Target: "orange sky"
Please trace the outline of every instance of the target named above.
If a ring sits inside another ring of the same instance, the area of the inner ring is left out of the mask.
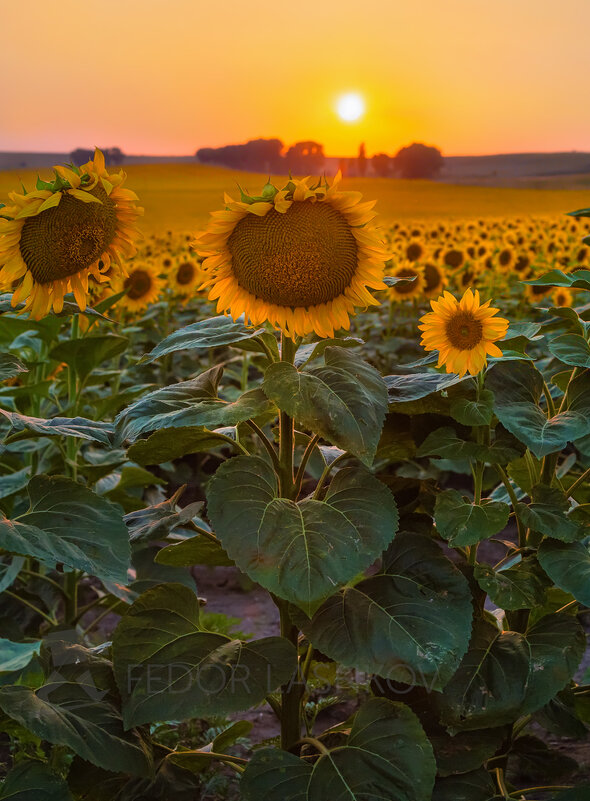
[[[119,146],[127,153],[190,154],[199,146],[214,146],[260,136],[279,136],[287,145],[304,138],[322,142],[328,155],[353,155],[363,139],[369,153],[394,151],[413,140],[436,144],[448,155],[523,151],[590,150],[590,105],[588,101],[590,0],[253,0],[21,0],[17,3],[1,0],[0,5],[0,150],[68,151],[78,146]],[[340,122],[333,107],[339,94],[353,90],[364,96],[368,110],[359,123]]]

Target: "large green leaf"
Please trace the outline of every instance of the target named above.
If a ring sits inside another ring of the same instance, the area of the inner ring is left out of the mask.
[[[134,602],[113,633],[113,656],[115,673],[123,701],[124,718],[126,726],[164,720],[226,714],[248,708],[262,701],[270,692],[291,679],[296,669],[296,651],[285,638],[269,637],[256,641],[244,642],[222,635],[199,630],[199,602],[196,594],[181,584],[161,584],[147,591]]]
[[[31,642],[14,642],[8,639],[0,638],[0,673],[9,673],[20,670],[28,665],[34,655],[39,654],[42,641],[38,640]]]
[[[479,564],[474,569],[474,577],[480,586],[489,596],[492,602],[504,610],[530,609],[543,603],[546,589],[550,582],[534,556],[529,556],[512,566],[505,569],[495,570],[486,564]]]
[[[5,498],[20,491],[26,487],[30,479],[31,467],[25,467],[20,470],[0,476],[0,499]]]
[[[0,409],[0,413],[9,421],[13,431],[27,431],[34,435],[76,437],[87,440],[92,440],[107,445],[112,445],[114,429],[112,423],[91,420],[81,417],[69,418],[57,417],[50,419],[44,419],[32,417]]]
[[[131,541],[152,541],[158,539],[165,539],[174,528],[187,523],[195,517],[204,505],[200,502],[189,504],[181,509],[177,508],[178,499],[184,490],[184,486],[169,499],[165,500],[158,504],[126,514],[124,520],[128,528]]]
[[[489,425],[493,415],[494,397],[491,391],[485,389],[481,390],[479,398],[473,397],[454,397],[451,402],[450,413],[453,418],[463,425],[476,426]]]
[[[470,376],[461,377],[456,374],[442,374],[434,372],[412,374],[384,376],[384,380],[388,390],[389,403],[399,403],[418,400],[462,382],[470,379]]]
[[[371,699],[362,706],[356,715],[346,744],[320,756],[312,765],[287,752],[269,748],[258,749],[245,769],[240,786],[244,801],[363,801],[394,799],[398,801],[430,801],[436,769],[431,747],[417,718],[407,706],[384,699]]]
[[[549,342],[549,349],[553,355],[565,364],[575,366],[586,368],[590,368],[590,346],[583,335],[570,333],[559,336]]]
[[[28,368],[18,359],[12,353],[0,353],[0,381],[2,381],[15,377],[21,373],[28,372]]]
[[[453,546],[460,547],[471,546],[500,532],[506,527],[511,507],[502,502],[486,500],[479,504],[469,502],[457,490],[449,489],[438,494],[436,499],[434,516],[438,532]]]
[[[186,426],[186,427],[158,429],[146,439],[135,442],[128,450],[129,458],[141,465],[157,465],[180,458],[188,454],[212,450],[223,446],[236,447],[235,439],[220,431],[212,431],[201,426]]]
[[[536,279],[526,281],[522,282],[533,286],[578,288],[590,290],[590,270],[577,270],[571,273],[566,273],[556,269],[548,272]]]
[[[73,801],[66,782],[52,771],[47,764],[31,760],[26,760],[18,763],[7,775],[5,780],[0,789],[0,799],[8,801]]]
[[[107,770],[142,775],[149,771],[150,765],[146,749],[138,733],[134,731],[125,732],[119,710],[119,702],[110,663],[80,646],[53,641],[51,645],[53,671],[43,686],[36,690],[25,686],[13,685],[0,687],[0,708],[9,716],[40,738],[54,744],[67,746],[84,759]]]
[[[52,567],[60,562],[72,569],[82,570],[99,578],[126,584],[130,552],[127,530],[118,508],[89,489],[68,478],[39,475],[33,477],[28,486],[31,507],[26,513],[13,520],[5,518],[0,519],[0,547],[9,552],[38,559]]]
[[[372,464],[387,411],[387,390],[382,377],[376,370],[351,351],[330,346],[324,352],[325,366],[299,371],[293,366],[285,362],[272,364],[266,371],[263,386],[264,392],[281,409],[286,412],[304,427],[353,454],[367,464]]]
[[[228,566],[234,564],[219,542],[202,535],[198,535],[176,543],[171,544],[159,551],[155,560],[159,564],[181,567],[185,567],[197,565],[222,566]]]
[[[437,544],[422,534],[399,532],[387,555],[387,572],[371,577],[341,591],[324,602],[309,622],[302,618],[298,622],[308,638],[321,652],[347,667],[352,667],[409,684],[441,689],[451,678],[468,646],[471,630],[472,606],[467,580],[442,553]]]
[[[254,329],[246,327],[241,321],[235,321],[229,316],[219,316],[192,323],[175,331],[159,343],[150,353],[143,357],[142,362],[151,362],[162,356],[183,350],[205,349],[229,345],[256,337],[264,332],[264,328]]]
[[[5,555],[0,558],[0,593],[9,588],[16,579],[25,562],[25,558],[21,556],[13,556]]]
[[[559,542],[553,539],[545,539],[539,547],[538,556],[539,561],[544,570],[557,587],[569,593],[582,604],[590,607],[590,554],[587,547],[580,542],[568,543]]]
[[[495,785],[488,771],[483,768],[460,775],[437,779],[431,801],[491,801],[495,791]]]
[[[543,392],[543,376],[530,362],[520,361],[506,364],[499,362],[490,370],[486,379],[486,386],[494,392],[496,415],[505,427],[522,442],[539,458],[563,449],[567,444],[590,433],[590,371],[586,371],[572,381],[568,391],[569,405],[568,409],[549,418],[539,406],[539,401]]]
[[[524,450],[520,443],[501,426],[497,427],[493,441],[489,446],[460,438],[452,427],[446,426],[434,430],[426,438],[418,450],[418,456],[434,456],[445,459],[460,459],[477,460],[494,464],[505,464],[514,460],[520,456]]]
[[[541,485],[537,485],[532,488],[532,501],[529,505],[522,503],[517,504],[516,511],[522,522],[527,528],[566,542],[572,542],[584,537],[584,527],[569,517],[568,513],[572,511],[568,498],[560,489]]]
[[[437,774],[443,777],[476,770],[496,753],[505,740],[508,734],[508,728],[504,726],[473,731],[458,732],[452,736],[447,733],[441,728],[441,732],[429,733],[429,738],[432,744],[437,764]]]
[[[279,496],[277,477],[269,464],[259,457],[239,456],[222,464],[207,487],[208,513],[214,530],[231,559],[249,576],[270,591],[310,612],[313,606],[370,565],[391,541],[397,528],[398,517],[394,499],[388,488],[366,471],[348,467],[337,472],[323,500],[305,499],[297,503]]]
[[[575,673],[586,650],[586,638],[584,630],[575,617],[564,613],[555,613],[543,617],[528,629],[526,636],[530,649],[530,670],[524,702],[523,712],[533,712],[541,708],[566,686]]]
[[[441,712],[441,722],[452,731],[492,728],[513,722],[519,716],[525,695],[529,672],[529,650],[525,639],[521,634],[509,631],[503,632],[490,622],[479,620],[475,622],[469,649],[459,668],[445,688],[444,694],[436,698]]]
[[[118,415],[116,423],[121,439],[135,440],[142,433],[165,428],[177,428],[191,426],[203,426],[209,428],[234,425],[250,418],[266,414],[274,408],[261,389],[255,389],[245,392],[235,402],[229,402],[218,397],[217,391],[223,368],[218,366],[209,369],[196,378],[159,389],[138,400]]]
[[[121,354],[126,350],[128,343],[127,338],[112,334],[97,336],[90,336],[77,339],[70,339],[59,344],[51,350],[50,357],[60,362],[65,362],[74,369],[78,376],[83,380],[96,368],[104,362]]]

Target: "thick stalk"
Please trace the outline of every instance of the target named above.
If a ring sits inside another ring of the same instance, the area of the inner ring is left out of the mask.
[[[291,499],[294,491],[293,458],[294,452],[294,421],[289,415],[281,411],[279,417],[279,471],[280,493],[282,497]],[[293,364],[296,350],[295,342],[283,332],[281,336],[281,360]]]

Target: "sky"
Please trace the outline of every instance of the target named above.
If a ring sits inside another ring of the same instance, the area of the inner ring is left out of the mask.
[[[514,152],[590,150],[590,105],[587,101],[590,57],[586,34],[590,27],[590,0],[288,0],[21,0],[17,3],[0,1],[0,150],[68,152],[79,146],[119,147],[128,154],[187,155],[202,147],[241,142],[261,136],[280,138],[287,146],[308,138],[322,143],[328,156],[355,155],[362,140],[369,154],[393,152],[415,140],[438,146],[446,156]],[[364,98],[366,113],[354,122],[343,121],[336,112],[338,98],[351,91]]]

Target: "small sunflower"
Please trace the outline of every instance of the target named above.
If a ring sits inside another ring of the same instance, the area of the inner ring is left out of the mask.
[[[433,262],[426,262],[423,267],[424,285],[424,294],[427,298],[431,298],[440,294],[443,290],[447,282],[445,272],[442,267]]]
[[[393,269],[390,273],[393,277],[401,279],[411,279],[409,280],[402,280],[388,288],[389,295],[392,300],[400,301],[419,297],[423,294],[425,285],[424,271],[422,267],[413,263],[407,262]]]
[[[368,289],[386,289],[382,279],[385,257],[380,241],[365,226],[376,215],[372,210],[375,201],[362,203],[360,192],[340,192],[337,187],[341,177],[339,173],[330,187],[327,183],[311,184],[311,179],[291,180],[281,191],[268,183],[260,197],[251,197],[242,193],[241,203],[225,195],[226,210],[211,213],[213,218],[207,231],[197,235],[194,244],[195,251],[205,258],[202,265],[209,277],[203,286],[210,288],[209,300],[217,300],[217,312],[230,313],[236,318],[243,314],[255,326],[267,321],[291,336],[315,332],[320,336],[332,336],[335,330],[348,328],[356,307],[379,305]]]
[[[571,307],[573,304],[573,296],[572,292],[568,289],[564,287],[557,287],[553,293],[552,298],[553,302],[556,307]]]
[[[79,168],[55,167],[55,179],[49,183],[38,179],[36,192],[9,193],[11,204],[0,208],[0,289],[13,290],[12,306],[25,301],[24,310],[34,319],[43,318],[52,308],[56,312],[62,311],[65,294],[73,292],[80,309],[84,310],[87,304],[89,276],[99,282],[108,280],[104,275],[112,266],[119,273],[124,273],[122,259],[135,255],[135,241],[139,236],[133,224],[144,210],[136,206],[137,195],[121,187],[126,177],[123,172],[111,175],[106,170],[103,154],[97,149],[92,160]]]
[[[490,306],[490,299],[481,305],[479,292],[467,289],[459,302],[451,293],[445,291],[439,299],[431,301],[432,312],[427,313],[420,319],[422,335],[421,343],[426,351],[439,350],[438,367],[445,366],[447,373],[457,373],[462,377],[467,371],[472,375],[478,374],[487,363],[487,355],[502,357],[502,351],[493,343],[505,336],[509,324],[507,320],[493,317],[499,310]]]
[[[195,293],[197,286],[203,281],[204,277],[199,265],[196,261],[188,258],[182,258],[169,270],[168,275],[169,284],[176,295],[185,297]]]
[[[527,284],[525,290],[525,295],[529,302],[534,303],[538,302],[552,292],[552,286],[533,285]]]
[[[125,291],[127,295],[120,301],[122,306],[133,312],[142,310],[157,300],[164,284],[163,280],[159,278],[157,269],[148,262],[139,262],[131,266],[126,277],[121,277],[117,283],[117,291]]]

